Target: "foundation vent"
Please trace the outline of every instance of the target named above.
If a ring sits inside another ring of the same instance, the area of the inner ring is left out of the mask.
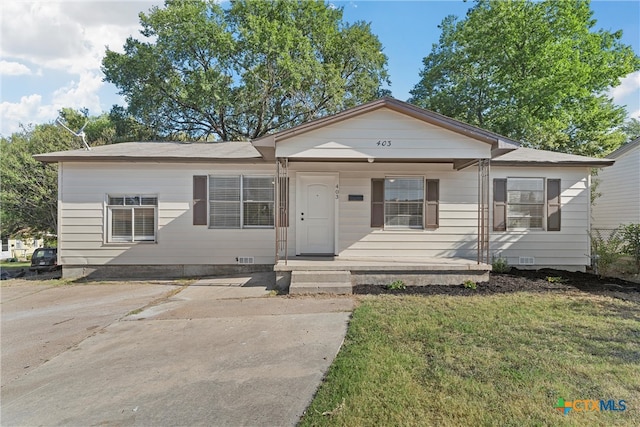
[[[519,257],[519,265],[535,265],[535,258],[533,257]]]
[[[254,264],[254,257],[251,257],[245,256],[243,257],[237,257],[236,259],[238,264]]]

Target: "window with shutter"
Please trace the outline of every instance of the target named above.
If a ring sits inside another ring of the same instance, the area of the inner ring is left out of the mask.
[[[391,177],[383,179],[372,179],[371,184],[372,191],[371,198],[371,227],[400,228],[424,228],[425,182],[423,178],[403,177]]]
[[[218,176],[210,175],[209,180],[209,227],[229,229],[236,228],[273,228],[275,221],[275,180],[273,176]]]
[[[555,231],[560,231],[561,223],[561,201],[560,197],[561,189],[559,179],[532,178],[508,178],[506,179],[494,179],[493,195],[494,199],[493,207],[494,225],[494,231],[501,231],[517,229],[532,230],[540,230]]]

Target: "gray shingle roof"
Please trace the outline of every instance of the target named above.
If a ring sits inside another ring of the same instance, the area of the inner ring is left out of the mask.
[[[36,160],[46,162],[77,161],[133,161],[162,162],[173,161],[178,162],[243,161],[263,161],[260,153],[248,142],[193,143],[175,142],[129,142],[95,147],[90,150],[74,150],[57,152],[35,155]]]
[[[625,144],[620,147],[619,148],[608,155],[607,158],[615,159],[639,146],[640,146],[640,138],[638,138]]]
[[[491,163],[497,165],[516,165],[521,166],[529,164],[534,165],[558,166],[575,165],[580,165],[592,167],[600,167],[613,165],[614,161],[609,159],[596,158],[536,149],[521,147],[492,159]]]

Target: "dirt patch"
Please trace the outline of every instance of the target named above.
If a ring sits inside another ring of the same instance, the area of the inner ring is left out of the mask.
[[[468,295],[522,292],[559,292],[578,291],[624,298],[635,301],[640,301],[640,284],[617,278],[602,278],[593,274],[549,269],[533,270],[520,270],[513,268],[509,273],[501,274],[492,273],[488,282],[478,283],[476,290],[460,285],[453,286],[446,285],[410,286],[402,290],[394,290],[388,289],[383,286],[369,285],[362,285],[354,286],[353,294],[396,294],[409,295],[413,294],[436,295]]]

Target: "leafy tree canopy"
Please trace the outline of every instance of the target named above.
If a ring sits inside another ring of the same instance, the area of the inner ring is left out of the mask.
[[[640,119],[632,118],[625,122],[621,129],[625,133],[628,142],[633,141],[640,138]]]
[[[619,146],[626,139],[620,128],[626,115],[624,108],[615,106],[605,92],[620,83],[620,78],[640,68],[640,60],[629,47],[620,42],[622,32],[594,31],[595,21],[588,1],[548,0],[478,0],[462,21],[451,15],[443,20],[440,27],[442,32],[438,43],[433,45],[431,53],[423,60],[424,68],[420,73],[421,79],[411,92],[412,103],[522,141],[533,147],[601,157]]]
[[[148,14],[139,14],[144,42],[131,37],[125,42],[123,54],[107,49],[102,65],[106,80],[116,85],[128,101],[128,110],[135,119],[165,136],[181,133],[190,138],[229,140],[251,139],[356,105],[376,98],[384,82],[388,83],[387,62],[380,42],[365,22],[344,23],[342,9],[330,7],[322,1],[292,0],[233,0],[225,10],[215,1],[167,0],[163,8],[153,7]]]
[[[81,140],[54,123],[23,127],[21,132],[17,132],[6,138],[0,138],[0,165],[2,185],[0,189],[0,208],[1,234],[3,239],[13,236],[39,237],[57,234],[57,164],[44,164],[34,159],[33,154],[84,148]],[[87,118],[87,110],[78,111],[64,107],[59,113],[60,117],[71,130],[76,131],[86,124],[85,131],[89,145],[93,146],[110,143],[115,130],[107,115]]]

